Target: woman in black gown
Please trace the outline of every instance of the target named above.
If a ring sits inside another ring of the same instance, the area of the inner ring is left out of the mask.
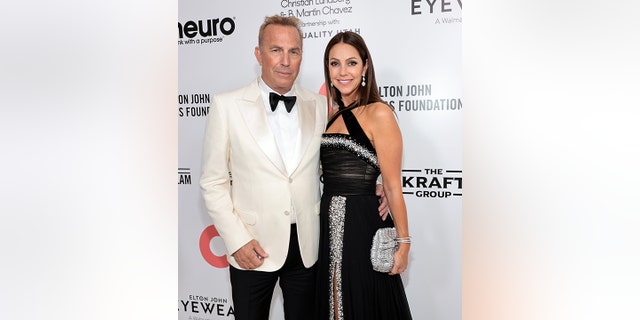
[[[352,31],[338,34],[330,40],[324,54],[324,74],[329,97],[338,107],[329,122],[321,144],[322,179],[324,186],[320,212],[321,225],[318,271],[316,319],[323,320],[345,319],[350,320],[360,319],[369,320],[412,319],[400,274],[407,269],[410,243],[406,210],[401,185],[402,139],[400,130],[392,108],[382,100],[379,94],[370,54],[362,37]],[[373,236],[378,228],[395,226],[398,238],[404,239],[394,256],[394,265],[390,273],[381,273],[373,270],[369,255]],[[378,212],[379,201],[375,194],[376,180],[381,173],[392,219],[382,219]]]

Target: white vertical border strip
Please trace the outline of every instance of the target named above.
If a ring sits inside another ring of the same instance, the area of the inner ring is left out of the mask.
[[[464,208],[464,282],[463,318],[468,319],[640,319],[638,306],[639,294],[640,204],[637,199],[640,155],[638,137],[640,65],[636,62],[640,52],[636,36],[640,23],[637,17],[639,3],[632,1],[616,1],[603,6],[586,5],[584,1],[475,1],[465,6],[464,45],[464,97],[469,106],[464,113],[464,161],[467,180]]]
[[[132,2],[124,1],[89,2],[64,0],[53,2],[43,1],[15,2],[3,7],[1,12],[3,48],[0,54],[0,137],[2,148],[3,183],[0,187],[0,251],[2,255],[0,278],[0,319],[175,319],[177,278],[177,198],[175,182],[177,127],[173,101],[177,92],[177,51],[173,23],[177,15],[175,1]]]

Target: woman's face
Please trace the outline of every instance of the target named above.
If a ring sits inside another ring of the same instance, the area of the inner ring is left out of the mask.
[[[356,49],[352,45],[344,43],[338,43],[329,50],[328,64],[329,74],[331,82],[336,89],[340,91],[345,107],[358,98],[358,89],[362,80],[362,75],[364,75],[367,67],[361,59]]]

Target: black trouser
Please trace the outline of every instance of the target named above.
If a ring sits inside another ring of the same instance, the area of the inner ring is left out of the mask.
[[[316,271],[315,265],[310,268],[305,268],[302,261],[299,248],[296,225],[292,224],[287,258],[281,269],[271,272],[237,269],[231,266],[229,267],[232,290],[232,296],[234,307],[234,315],[236,320],[265,320],[269,319],[270,306],[275,285],[278,280],[283,294],[285,320],[301,320],[309,318],[314,307]]]

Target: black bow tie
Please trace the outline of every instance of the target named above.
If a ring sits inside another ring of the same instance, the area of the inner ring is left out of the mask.
[[[269,99],[271,110],[274,111],[276,110],[279,100],[285,101],[284,102],[285,106],[288,113],[290,113],[296,101],[296,97],[294,96],[285,96],[272,92],[270,92]]]

